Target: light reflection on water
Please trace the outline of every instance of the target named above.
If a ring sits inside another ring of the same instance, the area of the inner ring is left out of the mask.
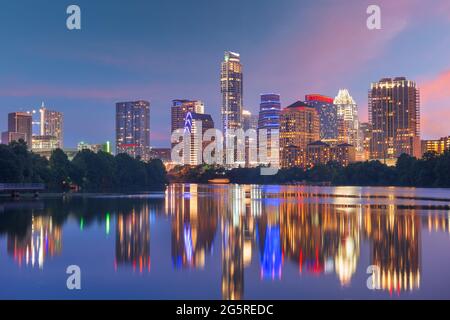
[[[443,271],[450,266],[450,189],[355,188],[213,185],[170,185],[165,194],[73,197],[32,201],[0,202],[0,280],[8,289],[0,293],[1,298],[48,298],[229,299],[328,299],[450,298],[450,276]],[[65,268],[72,264],[80,265],[83,273],[83,290],[75,293],[65,289]],[[370,265],[378,266],[380,273],[376,280],[379,290],[368,290],[366,283],[369,276],[366,271]]]

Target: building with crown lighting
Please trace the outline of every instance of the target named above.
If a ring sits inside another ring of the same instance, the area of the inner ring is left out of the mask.
[[[203,151],[208,145],[212,141],[203,141],[203,136],[207,130],[214,128],[214,123],[212,118],[210,114],[204,114],[188,112],[186,116],[184,129],[185,133],[186,139],[189,139],[189,147],[190,151],[189,154],[183,154],[184,164],[194,166],[199,165],[203,163]]]
[[[311,94],[305,96],[305,103],[310,106],[315,108],[319,114],[320,122],[320,139],[338,139],[338,127],[337,108],[332,98],[326,96],[315,94]]]

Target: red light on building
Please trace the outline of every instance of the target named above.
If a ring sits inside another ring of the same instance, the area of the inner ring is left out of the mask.
[[[334,103],[334,99],[329,97],[317,94],[313,94],[309,95],[306,95],[305,97],[305,101],[315,101],[332,104]]]

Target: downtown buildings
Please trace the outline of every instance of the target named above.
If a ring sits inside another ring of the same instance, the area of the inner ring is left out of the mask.
[[[421,157],[420,129],[420,94],[415,82],[408,80],[404,77],[399,77],[395,78],[385,78],[376,83],[372,83],[369,93],[369,121],[372,128],[371,151],[371,159],[378,160],[388,164],[395,164],[397,158],[402,154],[407,154],[419,158]]]
[[[133,157],[139,157],[144,161],[150,159],[150,105],[149,101],[139,100],[138,101],[120,102],[116,104],[116,154],[125,153]]]
[[[171,135],[175,131],[179,129],[184,129],[185,126],[186,116],[188,112],[194,113],[203,114],[205,107],[203,101],[198,100],[177,99],[172,101],[171,114]]]
[[[47,109],[43,102],[39,111],[40,117],[40,137],[53,137],[56,142],[56,147],[63,149],[63,113]]]

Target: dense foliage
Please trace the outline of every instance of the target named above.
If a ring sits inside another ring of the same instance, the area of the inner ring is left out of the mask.
[[[179,167],[174,168],[169,174],[170,181],[205,183],[212,179],[219,178],[228,178],[231,183],[254,184],[290,184],[294,183],[360,186],[399,186],[422,187],[450,187],[450,150],[442,155],[427,152],[421,160],[404,154],[399,158],[395,167],[390,167],[378,161],[358,162],[345,167],[333,162],[306,170],[299,168],[281,169],[275,176],[262,176],[259,168],[239,168],[228,170],[215,166]]]
[[[167,182],[165,168],[161,160],[153,160],[149,162],[144,162],[124,154],[120,154],[116,156],[103,152],[96,153],[86,150],[78,153],[71,162],[61,149],[56,149],[52,154],[50,160],[28,151],[25,142],[20,142],[14,142],[9,145],[0,145],[0,183],[45,183],[49,190],[62,191],[75,187],[83,191],[92,191],[96,192],[103,191],[128,190],[163,190]]]

